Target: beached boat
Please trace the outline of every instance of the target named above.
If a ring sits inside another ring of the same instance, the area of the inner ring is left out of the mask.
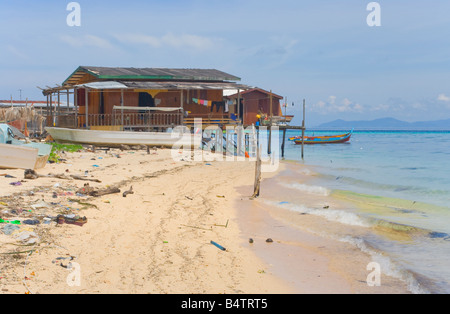
[[[5,169],[32,169],[34,170],[44,168],[47,162],[53,146],[43,143],[39,143],[27,142],[17,139],[18,135],[18,131],[6,124],[0,124],[0,168]]]
[[[325,136],[305,136],[304,140],[304,144],[325,144],[344,143],[350,141],[351,137],[353,133],[353,130],[348,133],[339,135]],[[297,137],[289,138],[290,141],[294,141],[296,145],[301,145],[303,141],[301,136]]]
[[[123,145],[131,145],[160,146],[173,148],[175,145],[179,147],[197,147],[201,145],[201,132],[198,134],[174,132],[143,132],[121,131],[86,130],[80,129],[70,129],[66,128],[46,127],[47,131],[55,141],[60,142],[87,144],[99,146],[109,146],[113,147]]]

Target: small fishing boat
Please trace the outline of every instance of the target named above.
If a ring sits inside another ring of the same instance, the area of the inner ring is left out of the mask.
[[[47,162],[53,146],[43,143],[26,142],[17,138],[26,138],[19,131],[6,124],[0,124],[0,168],[5,169],[32,169],[34,170],[44,168]]]
[[[174,132],[143,132],[121,131],[106,131],[94,130],[72,129],[65,128],[47,127],[46,130],[56,142],[63,142],[96,145],[101,146],[139,145],[173,147],[174,145],[186,147],[197,147],[201,145],[201,132],[198,134]]]
[[[325,144],[344,143],[350,141],[351,137],[353,133],[353,130],[348,133],[339,135],[325,136],[305,136],[304,139],[304,144]],[[301,136],[299,137],[295,137],[289,138],[290,141],[294,141],[295,144],[300,145],[301,145],[303,141]]]

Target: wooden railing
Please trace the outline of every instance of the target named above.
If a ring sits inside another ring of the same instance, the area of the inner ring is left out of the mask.
[[[94,126],[122,126],[126,128],[142,127],[143,128],[167,128],[182,125],[183,121],[182,113],[155,113],[148,112],[144,113],[139,113],[109,114],[89,114],[87,124],[89,127]],[[83,114],[78,117],[78,127],[81,128],[86,127],[86,118]]]
[[[227,117],[213,117],[209,115],[195,115],[195,117],[191,116],[187,118],[184,118],[184,125],[188,127],[193,127],[195,123],[195,119],[201,119],[202,127],[205,128],[209,126],[216,126],[225,127],[228,125],[239,125],[240,121],[239,120],[235,120]]]

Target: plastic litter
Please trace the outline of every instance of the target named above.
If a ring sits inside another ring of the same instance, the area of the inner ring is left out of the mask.
[[[21,228],[16,225],[9,224],[5,226],[4,225],[3,232],[6,235],[10,235],[15,231]]]
[[[213,241],[209,242],[218,248],[223,251],[227,251],[225,250],[227,249],[217,243]]]

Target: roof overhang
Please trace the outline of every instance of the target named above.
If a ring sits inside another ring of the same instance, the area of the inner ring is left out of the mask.
[[[172,80],[178,81],[182,80],[193,81],[240,81],[240,78],[218,70],[212,69],[180,69],[158,68],[133,68],[105,67],[79,66],[62,84],[72,86],[77,85],[84,81],[117,80]]]

